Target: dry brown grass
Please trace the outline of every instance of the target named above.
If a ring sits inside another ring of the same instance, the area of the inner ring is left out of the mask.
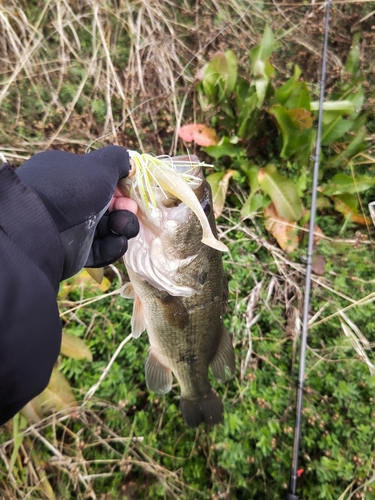
[[[213,0],[201,3],[186,1],[153,2],[149,0],[73,2],[69,0],[32,3],[20,0],[11,0],[0,5],[0,130],[1,150],[9,160],[20,161],[34,151],[52,147],[78,151],[108,143],[118,143],[146,152],[174,154],[178,146],[176,131],[183,120],[195,113],[193,85],[195,72],[216,50],[232,48],[243,62],[247,58],[249,49],[258,42],[264,22],[269,22],[277,35],[281,50],[275,65],[282,75],[291,71],[292,63],[298,62],[304,69],[305,78],[318,80],[322,28],[323,4],[315,1],[306,6],[298,2],[274,3]],[[332,41],[329,61],[331,78],[339,73],[343,57],[351,43],[351,27],[365,28],[373,23],[373,13],[361,17],[361,10],[348,7],[348,2],[335,2],[332,19]],[[95,110],[101,107],[100,120]],[[369,32],[369,45],[374,43]]]

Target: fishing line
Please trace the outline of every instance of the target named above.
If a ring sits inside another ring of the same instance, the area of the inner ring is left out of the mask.
[[[320,163],[321,140],[322,130],[323,106],[325,90],[325,84],[328,46],[329,24],[331,1],[327,0],[326,7],[324,42],[321,75],[319,108],[316,145],[312,189],[312,197],[310,213],[309,234],[307,254],[307,259],[305,283],[305,291],[301,340],[300,353],[298,383],[297,388],[295,425],[292,464],[289,488],[291,488],[287,494],[287,500],[298,500],[299,498],[296,493],[298,474],[298,461],[301,433],[302,405],[306,358],[307,336],[308,330],[310,299],[312,258],[314,242],[314,233],[316,210],[318,179]]]

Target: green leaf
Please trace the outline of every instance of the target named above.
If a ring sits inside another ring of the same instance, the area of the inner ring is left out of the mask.
[[[18,412],[13,418],[13,449],[8,468],[8,474],[12,474],[13,470],[17,457],[19,449],[23,441],[24,437],[24,430],[26,429],[27,423],[24,417]]]
[[[251,49],[250,56],[252,63],[251,68],[251,72],[254,78],[258,101],[258,109],[262,107],[266,94],[270,79],[274,74],[274,70],[269,61],[269,58],[272,52],[274,44],[274,39],[272,31],[268,25],[266,25],[265,30],[260,45],[252,50]]]
[[[356,196],[352,194],[344,194],[331,197],[334,202],[334,207],[336,211],[343,214],[353,222],[363,225],[371,224],[371,219],[363,214],[359,213],[358,208],[358,200]]]
[[[71,358],[78,360],[84,360],[92,361],[93,357],[91,352],[89,348],[86,344],[84,340],[74,335],[67,332],[64,332],[62,336],[61,353]]]
[[[340,116],[338,116],[329,123],[327,125],[323,124],[322,135],[322,139],[321,141],[322,145],[328,145],[337,140],[341,138],[348,132],[353,128],[353,122],[345,119]]]
[[[220,158],[223,156],[227,156],[234,157],[238,155],[243,151],[240,147],[235,144],[231,142],[230,138],[224,136],[217,145],[210,146],[202,148],[206,153],[216,159]]]
[[[259,186],[258,177],[259,169],[260,168],[255,165],[250,164],[249,162],[245,162],[245,163],[241,165],[241,168],[247,176],[251,190],[252,193],[259,191]]]
[[[237,107],[240,111],[238,118],[238,122],[239,126],[238,131],[238,136],[242,138],[249,137],[255,131],[258,124],[259,111],[257,107],[258,101],[257,95],[252,87],[249,87],[249,91],[247,96],[245,100],[241,102],[237,102]]]
[[[201,74],[202,80],[197,89],[202,89],[206,95],[215,101],[220,101],[233,92],[237,79],[237,58],[233,51],[229,50],[230,51],[216,53],[209,63],[201,70]]]
[[[301,203],[295,184],[289,179],[266,167],[266,168],[259,171],[258,178],[260,187],[271,199],[277,211],[278,215],[291,222],[298,221],[302,216],[302,208]]]
[[[227,93],[230,94],[234,89],[236,84],[237,78],[237,73],[238,63],[237,58],[234,52],[230,50],[229,50],[225,52],[226,61],[227,65],[227,76],[226,85]]]
[[[319,192],[318,191],[317,202],[317,208],[318,210],[322,210],[326,208],[331,208],[331,204],[332,206],[330,199],[326,196]]]
[[[241,218],[251,218],[263,211],[271,202],[270,198],[266,195],[262,193],[258,192],[252,192],[247,199],[241,209]]]
[[[259,58],[263,60],[264,60],[268,59],[271,55],[273,50],[274,44],[274,38],[273,33],[268,23],[265,27],[261,42],[259,48]]]
[[[281,131],[283,142],[283,146],[280,155],[283,158],[289,159],[293,157],[303,163],[307,163],[312,150],[316,133],[314,129],[308,128],[311,124],[306,113],[310,113],[308,111],[304,110],[300,112],[295,110],[289,110],[279,105],[274,105],[269,109],[269,113],[274,116]],[[304,124],[303,120],[305,120],[306,127],[304,128]]]
[[[340,166],[344,164],[354,156],[364,149],[365,149],[366,145],[365,145],[364,141],[367,131],[365,127],[362,127],[360,130],[348,145],[342,152],[330,159],[324,166],[324,168],[334,168]]]
[[[310,95],[306,83],[302,82],[297,82],[291,92],[289,96],[284,105],[288,109],[292,110],[295,108],[303,108],[308,111],[310,111]]]
[[[292,92],[298,84],[298,79],[301,74],[301,70],[297,64],[294,68],[294,73],[293,77],[288,80],[285,84],[275,91],[274,104],[278,104],[285,105],[285,104],[289,97]]]
[[[365,191],[370,188],[375,184],[375,178],[370,177],[366,176],[357,176],[354,180],[352,176],[340,173],[335,175],[325,188],[322,189],[324,194],[328,196],[331,196],[343,194],[354,194],[357,192],[361,192]]]
[[[351,76],[355,76],[358,72],[360,61],[360,48],[359,44],[360,36],[360,32],[354,33],[354,35],[351,49],[346,60],[344,68],[346,73],[349,73]]]

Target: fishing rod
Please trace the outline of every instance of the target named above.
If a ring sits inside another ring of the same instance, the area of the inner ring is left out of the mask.
[[[309,229],[307,256],[303,318],[300,351],[298,382],[296,400],[296,411],[292,463],[289,487],[286,500],[300,500],[296,493],[298,474],[298,458],[300,445],[302,412],[303,394],[305,371],[307,339],[310,301],[311,281],[312,260],[314,241],[314,232],[316,213],[317,192],[320,161],[322,126],[323,110],[323,106],[325,91],[325,85],[328,47],[330,13],[331,1],[327,0],[326,6],[325,27],[320,88],[319,108],[317,130],[317,135],[314,164]]]

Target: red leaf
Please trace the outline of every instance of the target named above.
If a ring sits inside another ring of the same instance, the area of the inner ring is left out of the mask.
[[[178,136],[182,139],[187,142],[192,142],[193,140],[197,144],[201,146],[209,146],[218,144],[219,140],[215,130],[202,124],[192,124],[183,126],[179,129]]]

